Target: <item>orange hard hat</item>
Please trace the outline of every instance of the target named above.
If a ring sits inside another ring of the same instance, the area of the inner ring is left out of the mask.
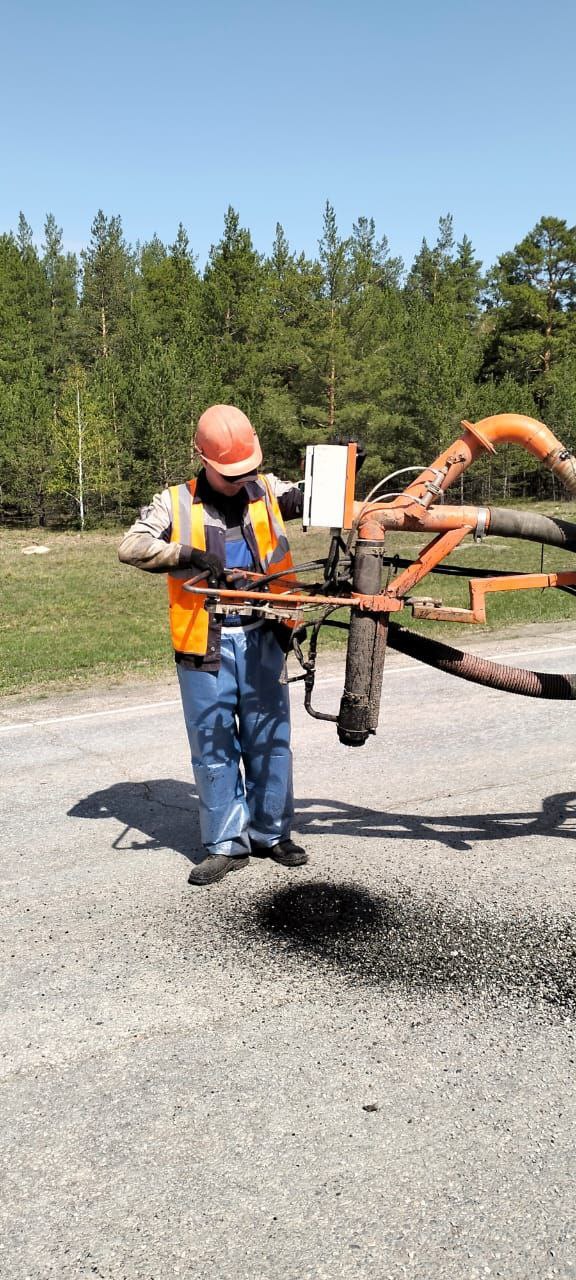
[[[243,475],[258,468],[262,460],[262,451],[255,431],[247,416],[235,406],[218,404],[210,407],[199,418],[195,440],[196,449],[202,459],[222,475],[231,477]]]

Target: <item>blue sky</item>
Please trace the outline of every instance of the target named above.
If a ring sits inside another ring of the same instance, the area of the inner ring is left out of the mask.
[[[293,248],[315,254],[326,198],[334,205],[342,235],[360,215],[372,216],[394,252],[410,262],[424,235],[434,240],[439,215],[452,212],[458,237],[467,232],[486,265],[517,242],[544,213],[576,223],[576,78],[574,68],[576,8],[572,0],[470,0],[403,0],[294,1],[230,0],[99,1],[95,6],[67,0],[26,0],[2,14],[0,232],[14,228],[22,208],[40,241],[45,212],[53,211],[70,248],[78,251],[86,242],[96,209],[121,215],[128,240],[145,240],[155,232],[170,243],[182,219],[201,266],[221,234],[225,209],[232,203],[261,251],[268,251],[280,220]]]

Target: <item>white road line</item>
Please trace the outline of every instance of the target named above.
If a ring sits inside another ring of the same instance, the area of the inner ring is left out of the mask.
[[[158,710],[180,706],[180,698],[161,701],[128,705],[94,711],[28,721],[15,721],[0,726],[0,733],[9,733],[13,731],[74,722],[89,719],[116,715]],[[533,649],[511,653],[490,655],[482,655],[506,665],[542,654],[546,656],[562,653],[576,651],[576,644],[571,645]],[[342,683],[343,673],[336,676],[322,677],[316,681],[316,688],[327,687]],[[386,680],[394,676],[404,676],[408,666],[387,668]],[[430,669],[423,664],[411,669],[411,678],[416,674],[422,674]]]
[[[576,644],[552,648],[534,649],[511,653],[479,654],[475,656],[483,657],[503,665],[509,665],[513,662],[528,659],[540,655],[548,656],[554,654],[568,652],[576,652]],[[408,664],[395,667],[387,666],[385,678],[388,679],[392,676],[404,675],[408,668]],[[342,676],[320,678],[315,683],[315,687],[320,687],[324,684],[328,685],[341,682]],[[422,663],[411,669],[411,674],[421,673],[431,668],[426,664]],[[443,642],[449,644],[448,640],[444,637]]]
[[[180,706],[180,698],[177,699],[165,700],[152,703],[133,704],[112,708],[102,709],[97,711],[72,714],[74,715],[47,718],[26,722],[15,721],[10,724],[0,726],[0,733],[16,729],[23,729],[65,723],[99,717],[132,712],[140,712],[153,709]]]
[[[510,658],[514,658],[514,660],[523,660],[538,654],[542,654],[546,655],[565,652],[571,652],[576,649],[576,645],[572,645],[560,646],[553,648],[548,647],[539,649],[534,649],[507,654],[502,655],[497,654],[487,655],[491,660],[505,662]]]

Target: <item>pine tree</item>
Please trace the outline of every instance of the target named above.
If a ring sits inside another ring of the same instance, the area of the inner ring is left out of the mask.
[[[7,386],[18,377],[21,369],[30,349],[30,333],[25,301],[26,288],[24,267],[15,237],[11,234],[0,235],[0,377]]]
[[[545,413],[546,402],[553,390],[552,368],[576,346],[576,227],[568,227],[565,221],[545,216],[512,251],[501,255],[491,275],[490,284],[490,299],[496,309],[493,337],[488,349],[485,365],[486,371],[499,379],[507,373],[521,383],[528,382],[541,411]]]
[[[19,305],[27,326],[28,336],[28,350],[41,360],[48,360],[50,335],[49,312],[49,298],[47,284],[38,254],[33,242],[33,230],[20,212],[16,241],[22,266]]]
[[[16,504],[26,512],[33,511],[40,525],[46,522],[46,490],[51,452],[50,398],[47,371],[49,343],[49,302],[46,282],[33,240],[33,233],[23,214],[19,214],[18,235],[0,237],[0,377],[4,385],[0,401],[2,448],[2,472],[0,482],[5,499]]]
[[[405,293],[405,323],[398,348],[398,364],[402,389],[398,403],[399,411],[404,419],[405,455],[409,462],[424,460],[444,448],[458,432],[460,420],[469,415],[483,354],[482,333],[479,321],[479,299],[481,287],[480,263],[474,258],[472,246],[467,237],[455,248],[452,217],[448,215],[440,219],[437,242],[432,249],[424,241],[408,276]]]
[[[311,262],[301,253],[297,258],[292,252],[282,226],[277,223],[272,252],[264,264],[263,288],[264,292],[263,308],[266,320],[261,350],[262,358],[262,400],[258,413],[259,430],[266,456],[272,465],[286,474],[298,475],[301,457],[309,435],[301,420],[300,406],[304,398],[311,367],[311,348],[318,325],[322,283],[320,264]]]
[[[168,250],[156,237],[142,248],[140,259],[140,279],[149,332],[163,341],[176,343],[182,352],[182,358],[188,364],[193,364],[194,349],[200,338],[200,302],[201,284],[184,227],[180,223],[174,244]]]
[[[337,434],[337,414],[340,402],[340,386],[349,367],[349,352],[347,347],[345,327],[345,311],[351,285],[349,253],[350,240],[340,238],[333,206],[327,201],[325,206],[323,224],[323,234],[319,242],[319,259],[323,274],[323,320],[317,340],[317,367],[325,394],[325,409],[319,413],[319,424],[324,426],[327,439],[334,439]]]
[[[19,377],[10,383],[0,381],[0,487],[2,494],[2,506],[16,507],[24,516],[32,514],[40,526],[45,526],[47,519],[47,495],[49,490],[52,467],[53,441],[53,425],[52,404],[43,363],[29,350],[19,370]]]
[[[206,391],[210,388],[210,399],[235,402],[250,415],[257,416],[260,396],[261,352],[266,326],[265,321],[262,259],[253,246],[249,231],[241,227],[237,212],[229,206],[226,214],[222,239],[211,249],[203,280],[201,317],[205,345]]]
[[[48,214],[45,222],[42,266],[47,285],[50,315],[49,367],[53,394],[56,398],[59,383],[68,365],[73,361],[75,352],[78,302],[77,291],[78,264],[75,255],[67,253],[63,250],[62,232],[52,214]]]
[[[135,462],[140,483],[145,490],[162,488],[187,478],[191,470],[191,444],[190,391],[176,343],[165,344],[156,337],[146,352],[134,392],[134,410],[141,424],[135,450]]]
[[[361,217],[354,223],[350,245],[350,293],[345,319],[350,365],[341,390],[341,403],[339,417],[339,432],[343,440],[355,439],[365,447],[368,455],[363,473],[363,481],[380,476],[394,448],[399,419],[395,407],[398,391],[398,381],[395,356],[398,332],[403,320],[403,309],[400,287],[403,265],[401,259],[390,257],[387,238],[377,239],[374,219]]]
[[[86,356],[93,361],[113,355],[120,356],[129,318],[135,282],[135,270],[134,255],[125,243],[119,216],[107,218],[100,209],[92,224],[90,246],[81,254],[82,268],[81,318]]]

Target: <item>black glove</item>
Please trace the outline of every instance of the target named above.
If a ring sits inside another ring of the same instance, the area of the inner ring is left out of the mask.
[[[209,587],[217,587],[220,581],[225,581],[225,568],[221,560],[217,555],[205,552],[189,547],[183,547],[179,562],[181,567],[190,567],[198,573],[206,576]]]
[[[367,452],[365,448],[361,442],[357,442],[356,467],[356,473],[357,475],[366,460],[367,456]]]

